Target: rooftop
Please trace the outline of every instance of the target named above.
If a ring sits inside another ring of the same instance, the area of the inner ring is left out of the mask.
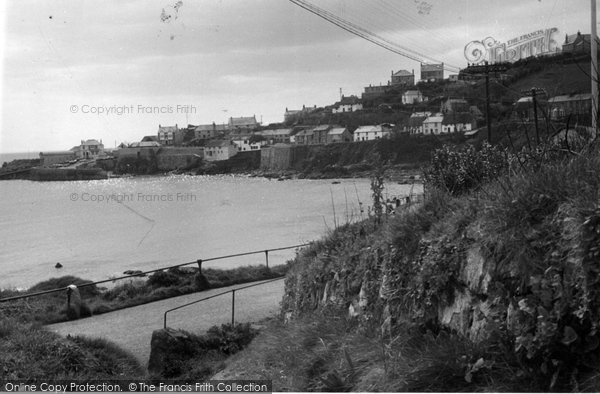
[[[392,74],[392,76],[414,76],[414,74],[406,70],[400,70]]]
[[[340,135],[344,133],[344,132],[348,129],[344,127],[340,127],[338,128],[334,128],[330,130],[328,134],[331,135]]]

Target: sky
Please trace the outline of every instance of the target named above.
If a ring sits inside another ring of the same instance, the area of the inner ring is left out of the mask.
[[[102,0],[13,0],[0,3],[1,78],[0,83],[0,153],[66,150],[87,139],[101,139],[107,149],[120,143],[139,141],[144,135],[156,135],[159,125],[226,123],[229,117],[254,116],[264,124],[283,121],[285,109],[329,105],[339,100],[341,90],[344,95],[360,95],[366,85],[387,84],[392,70],[415,70],[418,80],[420,63],[375,45],[340,28],[286,0]],[[471,41],[490,37],[503,41],[541,29],[558,27],[556,38],[561,45],[565,34],[590,33],[590,1],[584,0],[310,0],[315,4],[331,13],[398,45],[426,56],[425,61],[442,61],[449,66],[446,76],[457,67],[465,67],[464,46]]]

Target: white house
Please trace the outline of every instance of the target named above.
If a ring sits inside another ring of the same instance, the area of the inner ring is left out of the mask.
[[[233,140],[232,142],[236,147],[239,152],[252,151],[261,149],[262,144],[263,143],[259,142],[250,143],[248,139],[241,139],[237,140]]]
[[[79,158],[89,159],[98,157],[104,155],[104,146],[102,141],[98,141],[94,139],[90,139],[88,140],[81,140],[81,144],[71,149],[75,154]]]
[[[409,104],[421,103],[421,102],[425,101],[423,96],[421,92],[418,90],[408,90],[402,94],[402,103],[406,105]]]
[[[207,161],[215,161],[226,160],[236,155],[238,151],[237,147],[233,142],[226,140],[209,140],[204,148],[204,159]]]
[[[332,113],[339,113],[352,112],[359,111],[363,109],[363,105],[360,100],[357,96],[352,95],[348,97],[343,96],[340,102],[332,109]]]
[[[444,116],[442,124],[442,132],[445,133],[464,132],[471,131],[473,127],[473,118],[471,114],[467,113],[460,113],[456,114],[449,114]]]
[[[391,125],[387,124],[379,125],[362,126],[358,128],[354,131],[354,142],[368,141],[373,140],[390,137],[391,129]]]
[[[443,121],[443,117],[441,114],[437,114],[427,117],[423,122],[423,134],[429,135],[433,134],[437,135],[443,133],[442,125]]]

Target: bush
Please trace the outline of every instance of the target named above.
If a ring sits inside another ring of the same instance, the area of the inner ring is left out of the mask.
[[[149,277],[148,282],[151,286],[156,287],[170,287],[179,284],[181,281],[181,277],[172,272],[168,271],[158,271],[153,274]]]
[[[473,146],[469,146],[465,149],[459,150],[447,145],[434,151],[430,164],[424,171],[425,185],[447,191],[454,195],[461,195],[504,173],[508,167],[508,161],[504,153],[498,148],[484,142],[480,150],[476,150]]]

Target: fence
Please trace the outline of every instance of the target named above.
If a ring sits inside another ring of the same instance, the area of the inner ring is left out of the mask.
[[[197,260],[192,262],[178,264],[146,271],[104,280],[77,285],[80,288],[87,287],[105,283],[113,282],[124,279],[144,276],[148,274],[175,268],[196,264],[200,269],[203,262],[219,260],[256,254],[265,254],[265,262],[268,269],[269,263],[269,252],[284,250],[293,249],[310,245],[310,243],[304,243],[304,244],[254,251],[250,252],[246,252]],[[0,299],[0,303],[21,299],[40,296],[52,293],[67,291],[68,287],[64,287],[47,290],[15,296]]]
[[[177,310],[199,303],[205,301],[230,293],[232,293],[231,321],[232,326],[235,322],[235,292],[249,288],[262,285],[276,281],[284,279],[285,278],[277,278],[253,284],[222,292],[217,294],[194,301],[190,302],[168,310],[164,312],[164,316],[163,320],[165,330],[167,327],[167,317],[168,313]]]

